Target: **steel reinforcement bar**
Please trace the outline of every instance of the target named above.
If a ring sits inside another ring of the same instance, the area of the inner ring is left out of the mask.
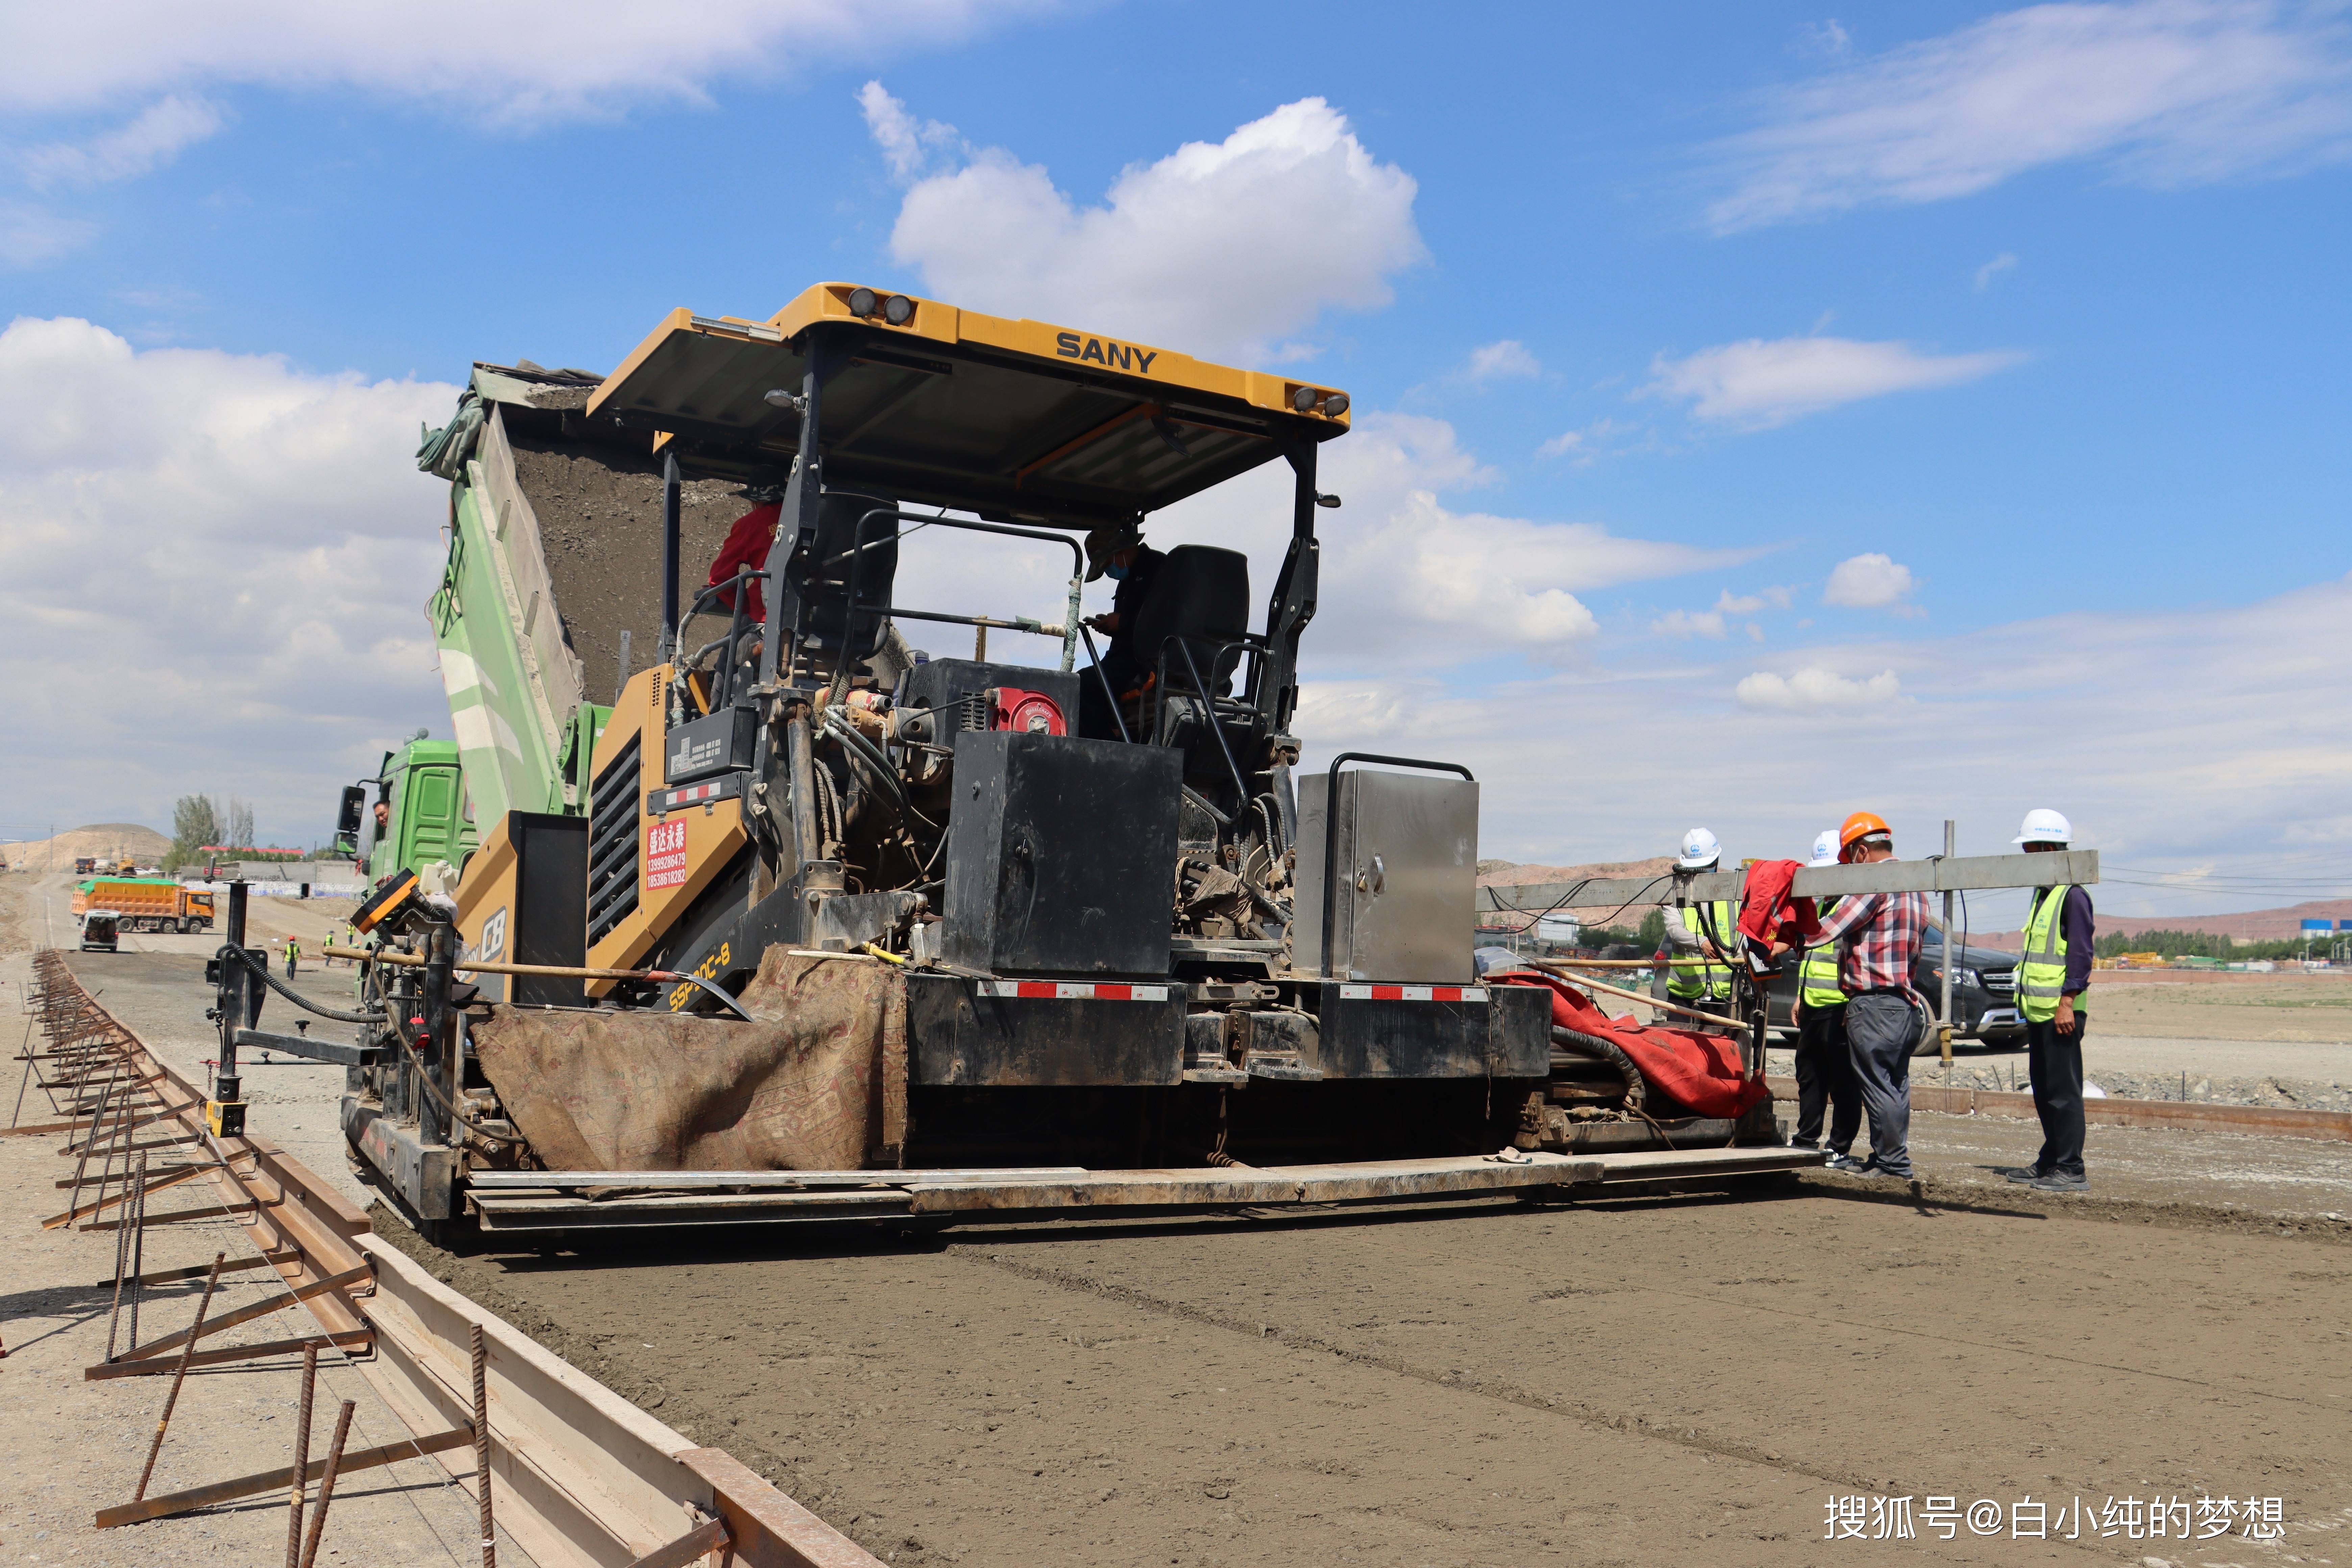
[[[205,1144],[217,1163],[208,1173],[266,1259],[337,1343],[354,1350],[354,1365],[427,1450],[473,1421],[471,1336],[478,1327],[485,1339],[489,1462],[498,1521],[541,1568],[621,1568],[644,1562],[743,1563],[751,1568],[881,1568],[880,1562],[720,1449],[698,1445],[556,1356],[520,1330],[435,1279],[410,1258],[373,1238],[368,1219],[307,1168],[259,1136],[217,1139],[204,1125],[202,1096],[83,990],[56,952],[36,955],[46,1014],[68,1038],[103,1037],[110,1049],[91,1054],[87,1071],[147,1080],[156,1102],[140,1112],[142,1140],[160,1133]],[[74,1156],[102,1139],[95,1110],[45,1131],[74,1132],[62,1152]],[[470,1490],[474,1458],[470,1445],[452,1444],[436,1459]]]

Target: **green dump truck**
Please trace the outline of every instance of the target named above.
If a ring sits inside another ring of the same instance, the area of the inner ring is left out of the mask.
[[[659,468],[642,437],[583,426],[582,411],[601,377],[577,371],[546,371],[528,363],[513,367],[477,363],[451,422],[424,433],[417,466],[450,482],[444,570],[427,605],[455,739],[415,738],[385,756],[376,776],[346,789],[337,838],[373,883],[404,868],[424,877],[444,862],[456,873],[509,813],[570,817],[582,814],[593,747],[611,709],[590,696],[660,660],[655,615],[659,556],[623,536],[658,526]],[[708,483],[687,487],[688,547],[712,552],[746,504],[737,485]]]

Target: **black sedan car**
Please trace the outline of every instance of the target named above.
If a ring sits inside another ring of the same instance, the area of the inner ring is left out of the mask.
[[[1955,1040],[1974,1040],[2000,1048],[2012,1048],[2023,1043],[2025,1026],[2015,999],[2017,953],[1974,946],[1962,948],[1953,976],[1952,999]],[[1931,1010],[1940,1014],[1944,960],[1942,932],[1929,929],[1913,971],[1912,984],[1927,1001]],[[1797,991],[1796,964],[1792,954],[1769,987],[1769,1021],[1774,1030],[1792,1035],[1791,1005]],[[1916,1055],[1937,1055],[1938,1046],[1932,1031],[1925,1037]]]

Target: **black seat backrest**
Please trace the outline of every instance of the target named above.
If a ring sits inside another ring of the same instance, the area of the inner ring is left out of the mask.
[[[1134,645],[1136,655],[1149,668],[1160,668],[1162,647],[1171,636],[1190,638],[1193,658],[1218,694],[1223,694],[1242,650],[1234,647],[1217,660],[1219,668],[1211,671],[1212,645],[1245,634],[1249,620],[1248,561],[1243,552],[1207,545],[1185,544],[1169,551],[1138,614]],[[1166,668],[1171,685],[1189,688],[1192,684],[1183,658],[1172,647],[1167,650]]]
[[[889,605],[898,561],[899,521],[884,515],[866,524],[864,536],[867,545],[856,575],[856,595],[862,606]],[[828,562],[850,550],[860,520],[877,510],[893,510],[896,502],[860,494],[830,491],[821,499],[815,551],[818,562]],[[852,562],[824,568],[820,575],[839,581],[845,586],[820,591],[812,606],[811,627],[825,639],[828,652],[844,633]],[[867,607],[859,611],[846,657],[866,659],[879,648],[887,620]]]

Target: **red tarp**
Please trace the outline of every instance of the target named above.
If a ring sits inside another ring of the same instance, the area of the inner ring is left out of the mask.
[[[1552,1024],[1620,1045],[1642,1073],[1648,1086],[1696,1116],[1735,1120],[1770,1094],[1763,1079],[1744,1079],[1739,1038],[1682,1029],[1635,1025],[1630,1016],[1610,1020],[1589,995],[1567,982],[1541,973],[1516,972],[1487,974],[1486,984],[1549,987],[1552,994]]]

